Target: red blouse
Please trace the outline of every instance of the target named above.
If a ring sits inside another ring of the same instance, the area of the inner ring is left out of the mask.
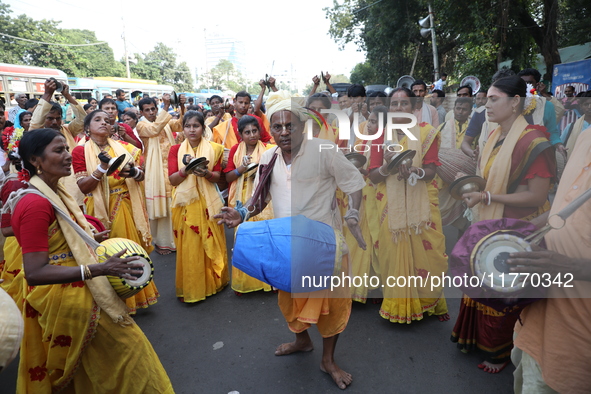
[[[383,161],[384,149],[382,144],[384,143],[384,134],[377,139],[372,141],[370,141],[372,145],[371,144],[370,170],[377,168],[383,165]],[[430,164],[434,164],[437,166],[441,165],[438,158],[438,154],[439,136],[437,136],[424,156],[422,164],[425,165]]]
[[[27,194],[18,203],[13,213],[12,220],[12,225],[14,233],[22,249],[22,254],[38,252],[45,252],[49,251],[49,242],[48,230],[50,226],[56,219],[54,210],[50,202],[46,198],[32,194]]]
[[[169,152],[168,159],[168,172],[169,176],[179,171],[178,160],[178,152],[181,145],[182,144],[178,144],[171,147]],[[213,172],[217,171],[218,172],[222,172],[221,163],[221,158],[214,166],[212,170]]]

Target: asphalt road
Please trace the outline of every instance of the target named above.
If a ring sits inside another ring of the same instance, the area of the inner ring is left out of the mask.
[[[165,367],[177,393],[228,393],[235,391],[241,393],[335,393],[340,391],[328,376],[318,369],[321,357],[322,341],[315,327],[309,331],[317,349],[309,353],[277,357],[273,355],[276,345],[294,339],[277,307],[277,294],[259,292],[238,297],[228,286],[220,293],[194,305],[183,304],[176,299],[174,285],[175,255],[158,256],[153,253],[156,283],[161,295],[157,304],[138,312],[136,320],[151,342]],[[483,360],[478,354],[462,354],[449,339],[459,308],[459,292],[447,292],[451,321],[440,323],[435,316],[407,325],[389,323],[378,315],[379,305],[354,303],[349,325],[340,336],[335,356],[338,364],[353,375],[353,383],[346,391],[350,393],[512,393],[512,365],[497,375],[486,374],[476,367]],[[15,393],[18,360],[16,359],[0,376],[0,393]],[[454,233],[448,233],[448,246],[454,245]]]

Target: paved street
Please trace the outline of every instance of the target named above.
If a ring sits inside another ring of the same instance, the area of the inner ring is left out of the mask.
[[[151,341],[170,377],[177,393],[228,393],[234,390],[240,393],[335,393],[340,391],[328,376],[319,370],[321,354],[321,339],[314,327],[310,332],[317,348],[310,353],[277,357],[272,354],[276,346],[293,338],[277,306],[277,295],[270,293],[249,294],[237,297],[229,287],[220,293],[195,305],[185,305],[176,300],[174,290],[175,256],[155,256],[156,283],[161,295],[157,304],[138,313],[136,320]],[[408,325],[391,324],[378,315],[379,305],[354,303],[351,319],[345,332],[340,336],[336,354],[337,363],[345,370],[353,374],[353,383],[346,391],[350,393],[505,393],[512,392],[512,365],[498,375],[490,375],[479,370],[476,365],[482,360],[477,354],[462,354],[449,339],[459,307],[459,292],[447,293],[451,320],[447,322],[439,322],[435,316]],[[17,365],[16,359],[5,372],[0,374],[0,393],[14,393]]]

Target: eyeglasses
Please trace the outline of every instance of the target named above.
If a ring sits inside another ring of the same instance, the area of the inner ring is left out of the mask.
[[[288,124],[283,125],[279,124],[274,124],[271,128],[274,132],[278,133],[284,130],[284,128],[287,132],[291,132],[292,130],[292,124],[290,123]]]

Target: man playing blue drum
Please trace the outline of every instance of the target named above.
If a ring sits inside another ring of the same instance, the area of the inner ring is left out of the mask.
[[[267,112],[271,125],[271,132],[279,148],[267,150],[261,158],[260,164],[265,165],[273,161],[269,192],[262,207],[271,200],[276,218],[304,215],[309,219],[319,221],[337,229],[342,228],[342,219],[333,201],[337,187],[345,193],[350,195],[352,207],[345,216],[347,225],[357,240],[360,247],[366,248],[358,223],[358,212],[365,183],[361,175],[332,142],[318,139],[307,139],[303,129],[308,116],[305,109],[294,103],[287,92],[279,91],[270,94],[267,103]],[[278,303],[291,331],[297,335],[294,342],[281,344],[275,351],[275,355],[280,356],[302,351],[307,352],[314,348],[307,330],[312,324],[316,324],[323,339],[323,353],[320,369],[330,375],[339,388],[344,389],[352,382],[352,376],[341,369],[334,361],[334,352],[339,334],[346,328],[351,309],[351,300],[348,288],[341,287],[334,291],[328,289],[307,293],[279,292]],[[258,214],[260,206],[255,207],[255,201],[250,200],[242,210],[224,207],[221,214],[215,216],[231,228],[243,222],[248,210],[250,216]],[[348,274],[347,257],[345,253],[342,260],[342,273]]]

